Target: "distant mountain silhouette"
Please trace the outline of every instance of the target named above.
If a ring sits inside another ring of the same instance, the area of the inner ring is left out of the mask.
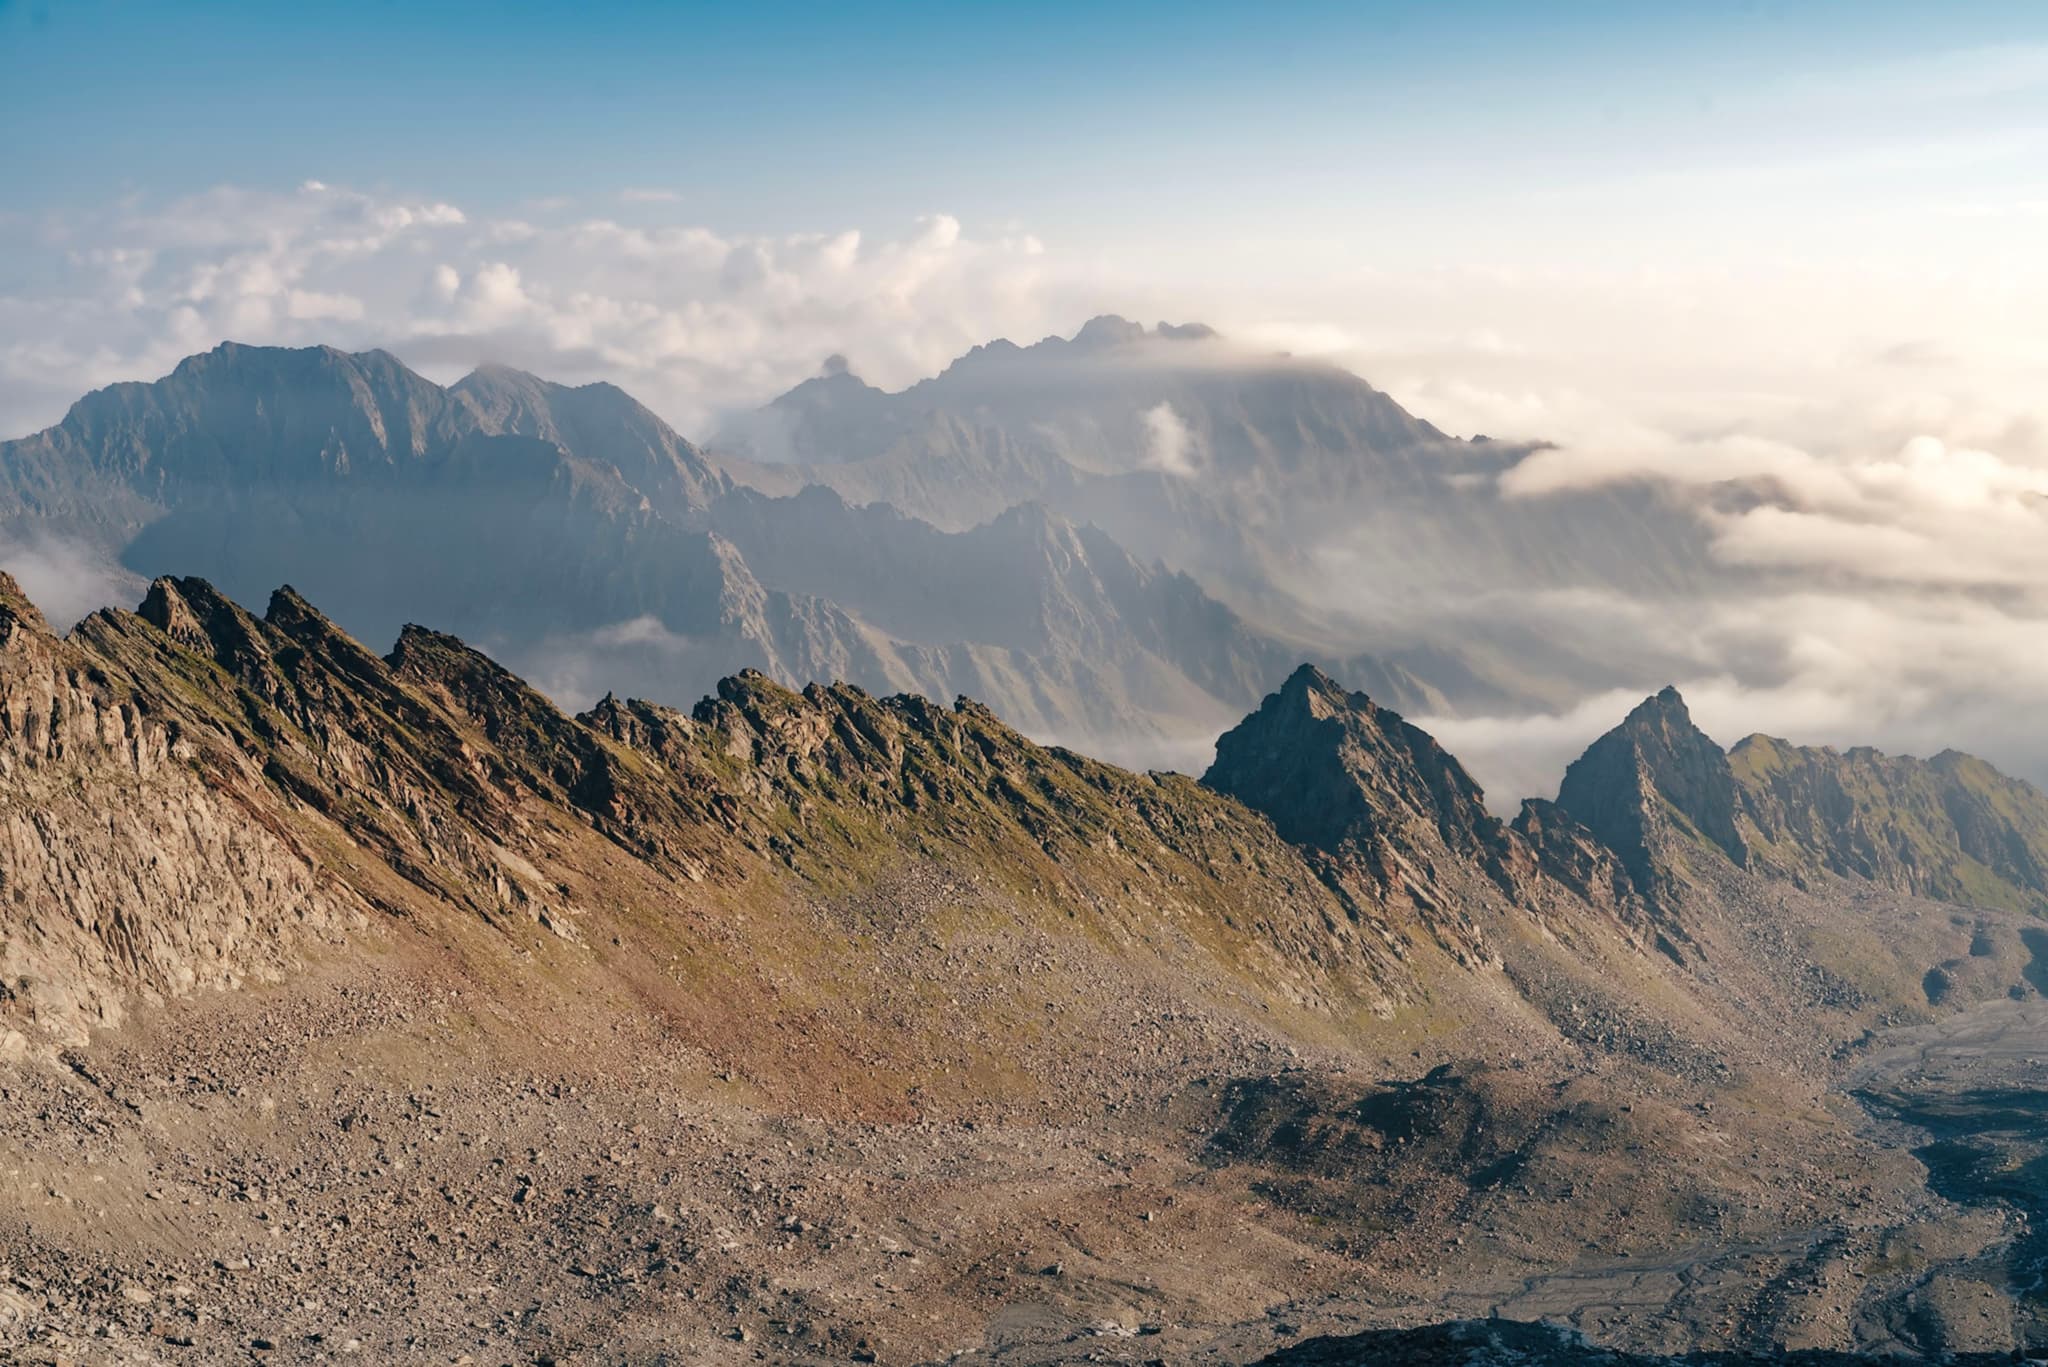
[[[648,410],[609,384],[567,388],[515,370],[487,366],[444,390],[385,354],[221,345],[151,384],[120,384],[87,396],[53,429],[0,446],[0,529],[78,539],[143,578],[174,569],[197,571],[243,598],[288,580],[321,600],[348,629],[375,640],[416,619],[447,624],[573,702],[613,688],[684,703],[738,669],[757,668],[788,683],[843,679],[877,691],[982,697],[1037,734],[1157,759],[1180,737],[1208,737],[1287,673],[1303,646],[1253,626],[1186,575],[1126,551],[1112,535],[1035,502],[1001,505],[979,524],[947,530],[887,507],[855,507],[822,487],[775,498],[741,486]],[[1409,707],[1440,706],[1444,696],[1410,668],[1356,654],[1318,657]],[[843,373],[811,382],[831,396],[863,392]]]

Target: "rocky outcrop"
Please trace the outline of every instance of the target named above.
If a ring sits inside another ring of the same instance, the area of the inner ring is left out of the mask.
[[[118,1024],[128,1003],[280,976],[312,945],[342,937],[364,924],[368,901],[333,877],[313,845],[281,817],[261,762],[215,732],[192,726],[163,688],[185,686],[185,678],[135,679],[120,659],[56,639],[10,580],[0,575],[0,1053],[35,1039],[78,1043],[90,1029]],[[185,656],[188,647],[160,634],[164,650]],[[169,590],[151,596],[162,607],[173,601]],[[183,631],[194,618],[181,612],[175,622]]]
[[[1350,693],[1314,666],[1304,665],[1246,721],[1218,740],[1217,759],[1202,781],[1268,815],[1283,836],[1309,851],[1326,880],[1363,914],[1391,926],[1421,925],[1449,951],[1470,962],[1493,962],[1495,955],[1480,924],[1487,914],[1534,914],[1563,925],[1588,916],[1626,925],[1639,920],[1641,903],[1628,876],[1592,834],[1553,808],[1530,808],[1512,829],[1487,810],[1481,788],[1434,738],[1362,693]]]
[[[1512,831],[1526,846],[1545,875],[1591,905],[1607,910],[1625,920],[1635,921],[1642,908],[1642,894],[1621,858],[1592,832],[1555,803],[1539,799],[1526,799],[1512,825]]]

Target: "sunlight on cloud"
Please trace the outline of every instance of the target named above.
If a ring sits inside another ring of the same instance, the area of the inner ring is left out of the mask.
[[[287,194],[225,187],[163,203],[129,201],[35,231],[11,224],[9,244],[45,263],[34,292],[0,300],[0,428],[14,435],[55,419],[82,387],[165,374],[182,356],[228,339],[251,343],[389,348],[443,380],[486,360],[521,365],[565,381],[606,378],[626,386],[687,430],[704,430],[715,411],[757,402],[814,370],[823,355],[847,351],[879,382],[907,384],[989,336],[1066,326],[1091,290],[1047,271],[1043,243],[1028,234],[974,235],[953,215],[926,215],[892,238],[854,231],[733,237],[697,225],[629,224],[598,216],[557,224],[473,217],[448,202],[387,197],[309,181]],[[627,191],[643,207],[670,204],[665,191]]]

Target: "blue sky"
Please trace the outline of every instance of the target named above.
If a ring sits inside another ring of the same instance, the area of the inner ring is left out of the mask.
[[[1096,241],[1184,216],[1244,220],[1247,198],[1316,196],[1338,232],[1379,190],[1467,198],[1548,177],[1580,178],[1754,157],[1765,143],[1840,150],[1892,130],[1924,137],[1969,129],[1982,111],[1843,102],[1786,120],[1774,102],[1832,75],[1851,83],[1939,52],[2037,42],[2048,30],[2038,4],[1646,4],[602,5],[117,3],[112,0],[15,0],[0,7],[0,110],[18,132],[0,143],[10,208],[33,211],[132,190],[167,193],[223,183],[287,186],[305,179],[436,193],[487,206],[651,185],[682,193],[701,217],[731,231],[775,231],[934,209]],[[2012,93],[2007,109],[2043,113],[2040,89]]]

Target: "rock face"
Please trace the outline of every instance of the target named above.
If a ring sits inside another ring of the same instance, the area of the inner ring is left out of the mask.
[[[1940,901],[2048,913],[2048,796],[1971,756],[1948,750],[1928,760],[1886,755],[1871,749],[1803,748],[1757,734],[1738,743],[1728,756],[1741,793],[1741,814],[1749,843],[1762,863],[1789,876],[1807,878],[1824,873],[1857,877]]]
[[[1748,849],[1737,827],[1738,792],[1726,753],[1695,726],[1677,689],[1667,688],[1638,706],[1618,727],[1604,735],[1568,768],[1555,804],[1617,853],[1639,888],[1652,889],[1668,874],[1670,860],[1683,861],[1692,845],[1707,844],[1739,867],[1748,861]]]
[[[336,939],[363,925],[370,903],[329,875],[312,845],[267,815],[272,792],[261,761],[175,719],[155,689],[164,679],[138,680],[110,655],[53,637],[10,579],[0,577],[0,961],[0,1035],[81,1042],[88,1028],[118,1024],[127,1004],[282,975],[310,945]],[[164,585],[150,603],[187,642],[200,638],[200,620]]]
[[[1488,916],[1542,915],[1563,924],[1593,918],[1625,926],[1640,919],[1640,901],[1628,877],[1592,834],[1553,809],[1540,818],[1528,811],[1512,830],[1487,810],[1481,788],[1434,738],[1362,693],[1349,692],[1316,667],[1304,665],[1250,717],[1218,740],[1216,759],[1202,782],[1269,816],[1282,837],[1308,851],[1326,880],[1363,915],[1397,936],[1418,923],[1446,949],[1468,962],[1496,962],[1497,955],[1481,925]]]

